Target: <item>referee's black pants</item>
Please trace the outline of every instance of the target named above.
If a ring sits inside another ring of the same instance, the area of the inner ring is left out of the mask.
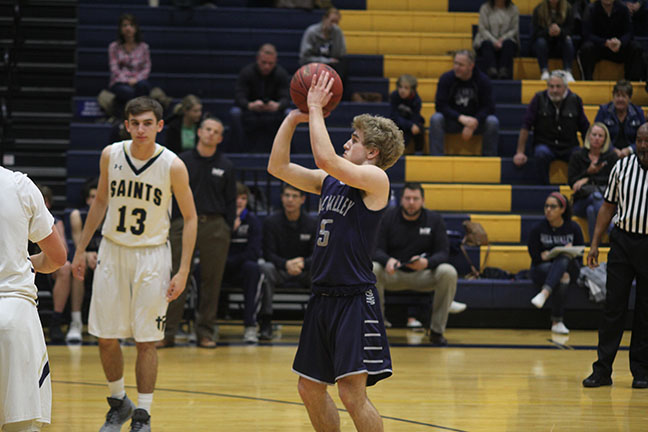
[[[606,299],[603,315],[599,330],[598,359],[593,365],[594,372],[604,376],[610,376],[612,372],[612,365],[622,338],[632,283],[636,277],[636,298],[629,359],[631,372],[634,377],[642,379],[648,378],[648,235],[632,234],[615,227],[610,235],[610,249],[607,266]]]

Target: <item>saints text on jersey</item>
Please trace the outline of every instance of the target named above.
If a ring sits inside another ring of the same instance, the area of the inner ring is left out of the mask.
[[[151,201],[158,206],[161,204],[162,190],[150,184],[132,180],[127,180],[121,179],[120,181],[112,180],[110,184],[110,197],[126,197]]]

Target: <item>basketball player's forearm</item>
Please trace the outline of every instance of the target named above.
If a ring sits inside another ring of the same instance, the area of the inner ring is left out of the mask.
[[[178,273],[189,274],[194,250],[197,232],[197,217],[192,218],[185,218],[184,221],[182,239],[182,250],[180,266],[179,265]]]
[[[294,134],[297,124],[287,117],[282,123],[275,137],[268,163],[268,172],[276,177],[282,178],[281,176],[283,171],[288,168],[290,161],[290,143]]]
[[[30,260],[34,269],[38,273],[47,274],[52,273],[59,269],[61,266],[52,261],[47,255],[42,252],[38,253],[38,254],[30,256]]]
[[[337,157],[329,136],[324,119],[322,108],[318,106],[309,107],[309,126],[311,145],[315,162],[318,167],[327,171],[327,167],[330,167]]]

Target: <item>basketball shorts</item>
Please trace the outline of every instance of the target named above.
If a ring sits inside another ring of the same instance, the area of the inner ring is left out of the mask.
[[[350,375],[368,373],[367,386],[373,385],[377,382],[392,375],[392,369],[390,353],[376,288],[371,286],[361,294],[349,296],[331,296],[316,294],[311,296],[306,311],[298,348],[293,365],[293,371],[303,377],[313,381],[332,385],[338,380]]]
[[[0,430],[4,424],[34,420],[44,423],[50,423],[51,417],[51,379],[47,352],[41,324],[36,306],[32,302],[20,298],[0,297]]]
[[[121,246],[104,237],[99,248],[97,266],[94,274],[92,295],[90,305],[88,328],[89,333],[100,338],[112,339],[133,337],[136,342],[149,342],[161,340],[164,335],[167,308],[166,293],[170,283],[171,263],[171,251],[168,243],[158,246],[137,248]]]

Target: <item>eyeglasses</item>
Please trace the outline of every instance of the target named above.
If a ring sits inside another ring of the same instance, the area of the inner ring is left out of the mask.
[[[559,208],[559,205],[555,204],[545,204],[544,207],[544,209],[555,209]]]

